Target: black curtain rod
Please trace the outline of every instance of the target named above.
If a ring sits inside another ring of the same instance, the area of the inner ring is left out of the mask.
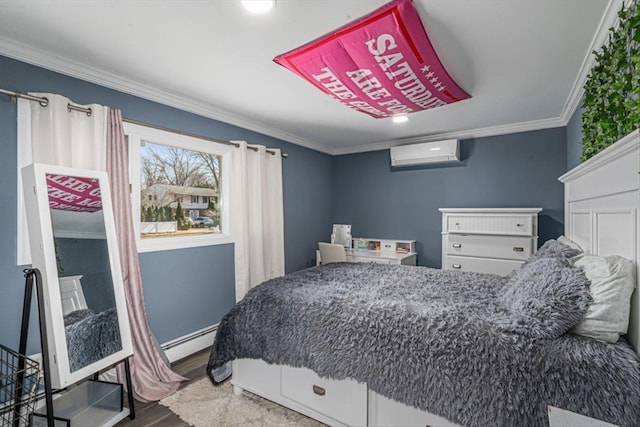
[[[143,122],[127,118],[123,118],[123,121],[126,122],[169,132],[191,137],[202,139],[217,143],[239,147],[239,144],[232,142],[209,137],[169,128],[162,126]],[[14,103],[19,98],[25,99],[31,101],[37,102],[43,107],[47,107],[49,100],[45,97],[38,97],[20,92],[12,91],[0,88],[0,93],[10,97]],[[68,111],[75,111],[84,112],[87,116],[91,116],[92,112],[91,108],[84,107],[68,103],[67,105]],[[257,146],[247,145],[248,148],[258,152]],[[277,152],[271,149],[265,149],[268,153],[275,155]],[[288,153],[280,153],[283,158],[288,158]]]

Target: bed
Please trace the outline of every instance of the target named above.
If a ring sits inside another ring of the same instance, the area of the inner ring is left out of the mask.
[[[640,425],[640,362],[638,358],[638,291],[625,300],[631,303],[628,333],[615,342],[605,342],[577,333],[599,298],[593,290],[594,279],[587,278],[590,263],[601,262],[604,256],[615,255],[630,284],[628,295],[637,283],[640,233],[638,210],[639,137],[637,131],[560,178],[565,185],[566,242],[549,241],[523,267],[507,277],[436,270],[421,267],[339,264],[316,267],[269,281],[251,290],[221,321],[206,372],[215,381],[222,380],[232,361],[235,392],[250,391],[332,425],[545,425],[548,405],[620,425]],[[578,245],[591,255],[580,255],[572,245]]]

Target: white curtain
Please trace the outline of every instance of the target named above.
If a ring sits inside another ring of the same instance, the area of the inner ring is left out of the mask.
[[[256,146],[258,151],[253,150],[243,141],[233,141],[240,144],[239,148],[233,150],[232,171],[231,211],[233,218],[233,231],[235,243],[235,265],[236,301],[240,301],[249,289],[264,281],[284,274],[284,231],[281,154],[279,149],[268,149],[276,154],[267,153],[265,146]]]
[[[48,104],[45,108],[37,102],[20,99],[18,107],[18,244],[17,264],[22,265],[31,264],[26,221],[26,214],[24,209],[21,168],[34,162],[71,167],[106,171],[106,137],[108,108],[97,104],[83,105],[82,107],[91,108],[92,112],[90,116],[83,112],[68,109],[68,104],[79,105],[60,95],[45,93],[30,93],[31,95],[48,98]]]

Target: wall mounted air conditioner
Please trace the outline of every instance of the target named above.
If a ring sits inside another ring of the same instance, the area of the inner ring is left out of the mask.
[[[393,167],[412,166],[437,163],[459,161],[459,142],[457,139],[447,140],[392,147],[390,150],[391,164]]]

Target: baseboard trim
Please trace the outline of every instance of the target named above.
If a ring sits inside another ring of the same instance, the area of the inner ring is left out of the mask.
[[[219,324],[215,324],[208,327],[198,330],[162,344],[161,346],[170,362],[172,363],[191,355],[201,350],[208,348],[212,345]]]

